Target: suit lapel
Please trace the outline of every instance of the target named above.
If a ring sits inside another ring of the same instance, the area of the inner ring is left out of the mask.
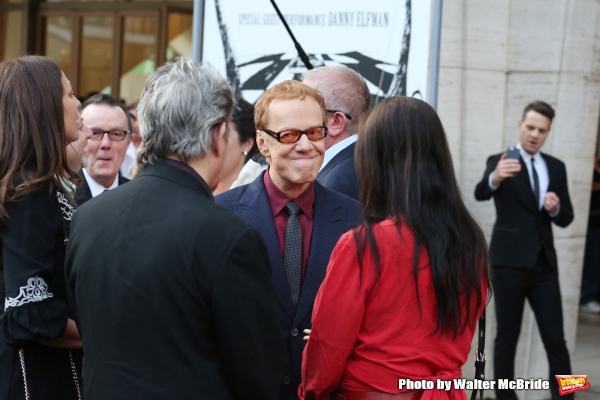
[[[122,176],[121,172],[119,172],[118,175],[118,186],[120,186],[130,181],[126,178]]]
[[[342,150],[332,158],[322,170],[318,173],[317,180],[324,178],[335,166],[345,159],[353,155],[354,153],[356,142],[354,142],[347,147]]]
[[[317,293],[324,278],[332,249],[328,243],[327,236],[334,235],[343,230],[341,225],[345,224],[341,217],[341,207],[331,202],[327,193],[320,184],[315,183],[315,194],[313,227],[311,241],[311,245],[307,267],[294,324],[298,324],[312,307]]]
[[[235,207],[235,213],[240,217],[251,224],[259,230],[267,246],[272,269],[272,278],[278,297],[283,309],[290,319],[294,319],[295,311],[284,267],[278,238],[270,205],[264,184],[263,175],[260,176],[249,184],[246,190]]]
[[[80,170],[77,174],[82,180],[81,188],[77,190],[76,195],[76,202],[80,205],[81,205],[86,202],[92,198],[91,190],[90,189],[87,181],[84,174],[83,175],[83,170]]]

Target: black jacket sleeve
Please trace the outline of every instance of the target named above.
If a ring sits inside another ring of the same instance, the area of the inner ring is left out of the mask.
[[[233,243],[216,280],[212,297],[212,302],[218,340],[226,375],[238,399],[276,399],[286,363],[285,347],[277,312],[277,299],[270,275],[269,257],[264,241],[257,230],[249,227],[243,230]]]
[[[481,201],[489,200],[493,194],[493,190],[489,186],[489,176],[494,170],[500,158],[500,155],[493,155],[488,158],[485,171],[482,179],[477,185],[475,189],[475,196],[476,200]]]
[[[46,187],[23,196],[18,201],[4,204],[9,216],[8,227],[2,234],[2,257],[5,299],[4,310],[5,314],[1,320],[2,332],[8,344],[20,347],[26,346],[28,341],[37,341],[41,339],[55,339],[63,334],[67,324],[68,314],[66,303],[56,297],[55,285],[62,285],[62,282],[55,282],[57,268],[62,269],[64,250],[62,243],[62,217],[56,198]]]
[[[552,218],[553,222],[560,227],[566,227],[574,220],[574,215],[568,189],[568,184],[565,164],[561,162],[557,179],[556,195],[560,198],[560,209],[558,215]]]

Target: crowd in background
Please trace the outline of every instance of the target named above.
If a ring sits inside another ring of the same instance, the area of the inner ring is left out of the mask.
[[[514,356],[525,298],[534,308],[553,374],[570,374],[569,354],[565,346],[555,250],[550,225],[567,226],[573,218],[563,163],[540,152],[555,112],[544,102],[528,104],[518,125],[521,137],[515,151],[491,156],[474,196],[479,200],[494,198],[498,216],[489,250],[482,231],[462,201],[444,128],[435,110],[419,99],[392,96],[371,108],[369,89],[360,75],[348,67],[326,66],[305,72],[299,81],[284,81],[269,88],[254,105],[234,94],[226,81],[214,71],[184,58],[158,69],[148,79],[139,101],[127,106],[107,94],[93,94],[80,103],[58,65],[47,57],[25,56],[0,63],[0,292],[6,303],[0,314],[0,399],[124,399],[203,398],[226,399],[465,399],[464,390],[398,388],[398,379],[428,380],[461,378],[478,322],[494,290],[498,323],[494,363],[495,378],[514,379]],[[586,292],[586,304],[598,296],[597,284]],[[514,390],[497,391],[497,398],[515,399]],[[552,300],[551,317],[540,310]],[[556,381],[550,391],[557,397]]]

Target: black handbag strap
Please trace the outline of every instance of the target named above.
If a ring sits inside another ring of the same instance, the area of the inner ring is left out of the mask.
[[[478,322],[479,327],[478,332],[478,347],[475,352],[476,353],[475,370],[475,379],[484,380],[485,372],[485,364],[486,360],[485,351],[485,338],[486,318],[485,320],[486,313],[485,308]],[[477,394],[477,390],[473,390],[471,396],[471,400],[476,400]],[[482,387],[479,392],[480,392],[480,400],[483,400],[483,393],[484,391]]]

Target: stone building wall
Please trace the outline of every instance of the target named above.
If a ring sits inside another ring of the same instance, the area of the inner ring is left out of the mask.
[[[534,100],[543,100],[555,107],[557,113],[549,136],[542,150],[566,162],[571,199],[574,207],[575,219],[567,229],[554,228],[555,244],[558,253],[566,339],[571,353],[574,346],[582,265],[594,158],[598,133],[600,104],[600,0],[445,0],[443,4],[442,38],[438,109],[449,139],[461,188],[467,204],[489,239],[495,219],[493,201],[476,202],[473,195],[475,186],[482,176],[488,156],[502,151],[518,141],[517,123],[526,104]],[[532,312],[526,305],[515,367],[516,377],[547,378],[548,368],[545,353]],[[496,329],[493,301],[488,310],[487,347],[488,363],[485,376],[492,378],[493,341]],[[548,391],[530,392],[520,394],[520,399],[542,399],[548,397]],[[463,371],[465,377],[472,377],[474,372],[472,356]]]

